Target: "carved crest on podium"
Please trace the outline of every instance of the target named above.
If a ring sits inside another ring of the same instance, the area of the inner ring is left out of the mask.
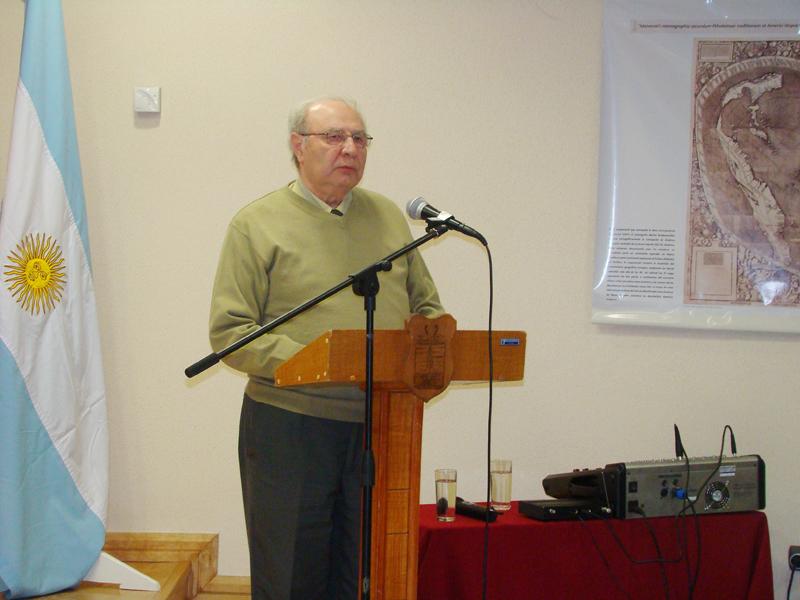
[[[448,386],[453,373],[454,364],[452,352],[452,341],[456,331],[456,321],[451,315],[447,314],[435,319],[430,319],[420,315],[414,315],[407,320],[406,329],[409,335],[409,342],[404,371],[404,382],[417,397],[428,400],[439,394]]]

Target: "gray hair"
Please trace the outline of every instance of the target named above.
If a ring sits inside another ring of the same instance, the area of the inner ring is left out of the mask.
[[[299,164],[293,150],[291,143],[291,133],[306,133],[306,120],[309,109],[313,106],[320,103],[330,101],[341,102],[349,107],[357,113],[363,123],[364,119],[355,101],[351,98],[336,96],[323,96],[305,101],[296,107],[289,115],[288,123],[290,136],[289,141],[289,145],[292,156],[292,160],[296,168],[299,168]]]

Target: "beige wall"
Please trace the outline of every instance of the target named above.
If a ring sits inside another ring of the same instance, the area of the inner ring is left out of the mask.
[[[482,230],[491,243],[495,267],[495,328],[525,328],[529,336],[525,383],[495,389],[494,454],[515,460],[514,497],[543,498],[541,479],[545,474],[621,461],[672,456],[672,423],[678,423],[691,455],[716,454],[723,424],[734,426],[740,453],[760,453],[767,463],[768,505],[777,588],[786,589],[786,545],[800,542],[796,510],[800,493],[793,447],[800,415],[797,336],[603,327],[589,323],[596,194],[602,5],[599,0],[362,2],[221,0],[64,0],[64,5],[102,333],[112,445],[109,526],[112,530],[221,532],[220,572],[244,575],[248,570],[235,449],[243,377],[219,366],[189,383],[182,369],[209,351],[205,331],[211,281],[224,228],[238,207],[294,177],[285,141],[286,112],[299,100],[329,91],[358,98],[375,139],[364,184],[404,203],[418,193]],[[454,389],[426,407],[421,500],[432,501],[431,472],[438,465],[459,468],[459,494],[476,500],[483,496],[487,394],[484,387]],[[487,261],[478,244],[452,233],[423,250],[447,306],[464,329],[487,327]],[[1,0],[0,5],[0,174],[4,178],[24,7],[22,0]],[[134,118],[131,92],[136,85],[161,85],[164,111],[158,119]]]

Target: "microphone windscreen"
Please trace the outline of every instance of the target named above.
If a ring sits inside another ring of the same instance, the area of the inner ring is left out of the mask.
[[[423,219],[422,214],[423,208],[428,204],[422,196],[418,196],[408,202],[406,207],[406,211],[409,217],[413,219]]]

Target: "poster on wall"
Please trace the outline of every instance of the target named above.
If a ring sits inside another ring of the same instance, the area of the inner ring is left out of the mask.
[[[795,0],[765,0],[755,3],[696,0],[605,0],[604,11],[603,83],[599,182],[592,321],[608,323],[800,333],[800,7]]]

